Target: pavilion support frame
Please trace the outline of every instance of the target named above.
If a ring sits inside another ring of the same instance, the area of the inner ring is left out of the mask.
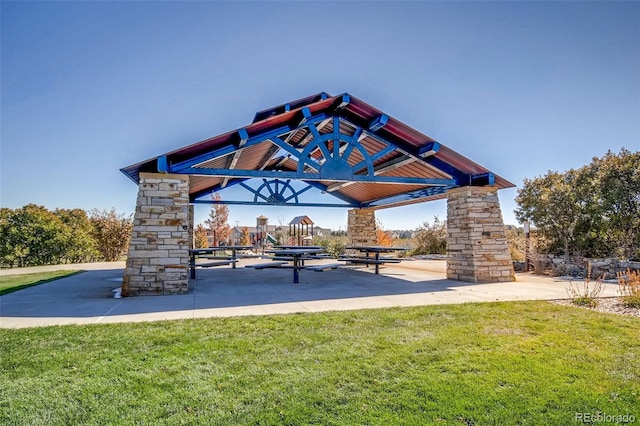
[[[193,243],[193,203],[269,206],[348,207],[348,240],[350,245],[363,246],[378,245],[374,210],[448,197],[448,255],[447,278],[475,282],[513,281],[514,277],[496,190],[515,186],[513,184],[450,149],[347,93],[333,97],[323,92],[258,112],[249,125],[121,169],[140,189],[123,285],[123,295],[185,293],[188,289],[188,250]],[[218,201],[208,199],[211,192],[236,186],[241,199]],[[303,228],[294,228],[295,243],[302,244]],[[337,199],[338,203],[326,203],[321,194],[330,194]],[[316,196],[308,190],[317,190],[322,193]]]
[[[447,279],[477,283],[506,282],[515,281],[515,277],[497,192],[498,188],[489,186],[481,187],[468,186],[450,190],[447,194],[448,198],[447,209]]]
[[[189,176],[157,173],[140,173],[139,189],[130,244],[122,286],[122,296],[181,294],[188,292],[188,274],[189,250],[192,246],[193,226],[193,208],[189,204]]]

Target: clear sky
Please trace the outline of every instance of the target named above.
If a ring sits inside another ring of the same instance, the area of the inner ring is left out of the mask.
[[[524,178],[581,166],[610,149],[640,150],[640,2],[38,2],[1,2],[1,134],[0,205],[14,209],[31,202],[51,208],[110,209],[129,214],[134,211],[137,186],[119,172],[120,168],[250,123],[256,111],[322,91],[335,95],[347,92],[430,136],[520,186]],[[322,227],[346,228],[346,209],[263,208],[230,206],[230,222],[251,225],[261,213],[273,223],[288,222],[293,216],[306,214]],[[379,211],[377,215],[386,229],[412,229],[437,215],[446,218],[445,201]],[[514,223],[515,188],[499,192],[506,223]],[[197,206],[196,222],[205,220],[209,207]]]

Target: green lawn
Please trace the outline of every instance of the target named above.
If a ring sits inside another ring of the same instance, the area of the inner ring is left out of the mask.
[[[26,288],[55,280],[61,278],[77,274],[84,271],[72,270],[61,270],[57,271],[45,272],[26,274],[0,276],[0,295],[6,294]]]
[[[324,313],[104,325],[69,326],[0,331],[0,424],[57,425],[82,424],[217,424],[221,425],[330,424],[419,425],[423,424],[530,425],[574,425],[575,413],[632,414],[640,422],[640,319],[594,312],[581,308],[554,305],[547,302],[473,304]]]

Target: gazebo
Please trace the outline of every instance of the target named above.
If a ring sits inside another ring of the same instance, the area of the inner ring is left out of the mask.
[[[314,223],[309,217],[305,215],[306,216],[298,216],[293,218],[289,223],[289,234],[297,245],[305,245],[306,242],[309,241],[308,238],[313,236],[313,227]]]
[[[123,282],[123,295],[185,293],[188,289],[188,251],[191,247],[193,224],[193,204],[214,203],[253,205],[342,207],[348,209],[348,236],[352,245],[375,245],[375,210],[446,198],[448,202],[447,215],[448,239],[447,278],[473,282],[510,281],[514,279],[497,193],[499,189],[513,187],[512,183],[429,137],[347,93],[335,96],[323,92],[257,112],[249,125],[120,169],[139,187],[131,241]],[[211,192],[222,192],[231,187],[236,187],[243,196],[235,199],[211,200]]]

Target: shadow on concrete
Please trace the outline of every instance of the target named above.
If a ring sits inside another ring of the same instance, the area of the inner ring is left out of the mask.
[[[373,274],[372,270],[347,268],[322,272],[300,271],[300,284],[293,284],[291,269],[272,269],[258,270],[239,267],[237,269],[221,268],[198,271],[198,278],[190,282],[189,294],[170,296],[146,296],[130,298],[113,299],[112,290],[119,287],[123,270],[117,269],[88,271],[80,274],[0,296],[0,322],[7,318],[89,318],[195,310],[323,301],[329,304],[336,300],[382,296],[412,295],[454,291],[471,284],[443,279],[443,273],[397,268],[384,268],[380,275]]]

